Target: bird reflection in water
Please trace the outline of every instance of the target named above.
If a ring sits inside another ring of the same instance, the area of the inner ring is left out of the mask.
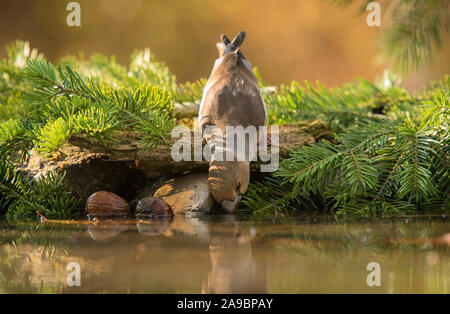
[[[230,221],[220,224],[210,224],[209,252],[210,258],[210,267],[208,275],[203,284],[202,293],[215,293],[219,294],[232,293],[267,293],[267,261],[263,259],[256,260],[253,255],[250,234],[242,232],[239,224],[230,217]]]

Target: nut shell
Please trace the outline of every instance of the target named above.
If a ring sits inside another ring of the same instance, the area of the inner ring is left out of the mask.
[[[117,195],[111,192],[103,191],[98,191],[93,194],[87,199],[86,204],[86,209],[87,213],[92,215],[99,216],[103,216],[124,215],[122,214],[128,215],[129,211],[129,205],[124,199]]]

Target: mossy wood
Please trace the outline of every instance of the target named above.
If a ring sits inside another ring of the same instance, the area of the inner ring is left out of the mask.
[[[90,141],[82,136],[74,136],[69,140],[70,145],[61,148],[61,155],[49,159],[41,158],[34,153],[25,169],[37,172],[38,168],[45,169],[44,172],[55,170],[59,168],[63,169],[75,165],[80,165],[94,159],[98,159],[107,160],[113,162],[134,161],[137,169],[169,173],[179,173],[191,170],[207,170],[208,161],[184,161],[177,162],[172,159],[171,152],[172,144],[181,139],[169,139],[167,147],[164,144],[153,150],[144,150],[139,140],[139,134],[135,132],[124,132],[115,136],[117,142],[106,146],[98,141]],[[280,158],[287,156],[287,152],[294,147],[314,143],[323,138],[330,138],[332,133],[327,124],[321,120],[315,120],[307,122],[293,124],[279,125],[279,138]],[[192,160],[193,160],[194,147],[193,132],[191,132],[191,144]],[[260,161],[252,163],[252,169],[256,170]]]
[[[58,159],[61,163],[65,165],[72,160],[77,160],[78,164],[86,158],[98,158],[107,159],[111,161],[136,161],[137,168],[170,173],[178,173],[190,170],[207,169],[208,162],[204,160],[203,161],[181,161],[177,162],[173,160],[171,154],[172,144],[181,139],[169,139],[167,145],[162,145],[153,150],[144,150],[139,140],[139,134],[135,132],[126,132],[115,137],[119,142],[106,146],[97,141],[92,142],[81,136],[74,136],[70,141],[70,146],[61,149],[62,154]],[[294,147],[314,143],[318,140],[324,138],[330,138],[332,133],[327,124],[321,120],[315,120],[307,122],[294,124],[279,125],[279,145],[281,158],[287,156],[287,152]],[[191,131],[191,144],[192,160],[194,159],[194,133]],[[253,170],[259,165],[259,161],[252,164]],[[70,158],[66,159],[65,153]],[[79,155],[78,159],[75,155]]]

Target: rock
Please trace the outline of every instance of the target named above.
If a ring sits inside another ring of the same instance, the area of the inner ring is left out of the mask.
[[[155,192],[154,196],[161,198],[172,207],[174,213],[178,214],[205,213],[211,211],[214,205],[214,201],[210,195],[208,185],[208,173],[190,173],[167,181]]]
[[[147,197],[138,201],[136,208],[137,219],[140,215],[156,217],[169,217],[173,216],[173,211],[170,205],[166,203],[163,199],[156,197]]]
[[[88,214],[95,216],[127,216],[129,212],[129,206],[127,202],[123,199],[117,195],[113,193],[105,191],[98,191],[89,197],[86,202],[86,210]]]

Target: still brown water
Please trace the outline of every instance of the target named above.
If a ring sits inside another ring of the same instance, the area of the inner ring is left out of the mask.
[[[340,220],[332,216],[309,215],[268,221],[250,221],[231,216],[176,217],[171,221],[135,221],[105,222],[95,225],[90,222],[58,222],[8,224],[0,222],[0,293],[450,293],[450,219],[440,216],[419,216],[390,219],[364,220]],[[72,269],[66,269],[70,261],[80,264],[80,286],[69,287],[66,280]],[[380,265],[380,286],[368,286],[367,278],[373,270],[365,269],[371,261]]]

